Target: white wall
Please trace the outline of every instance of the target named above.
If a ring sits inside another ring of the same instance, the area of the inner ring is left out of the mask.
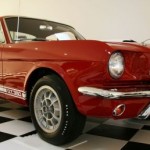
[[[83,35],[88,39],[104,40],[113,39],[133,39],[138,41],[142,41],[146,39],[150,38],[150,0],[20,0],[20,15],[32,17],[42,18],[54,21],[65,23],[73,26]],[[14,15],[18,14],[19,8],[19,0],[0,0],[0,4],[1,8],[0,11],[0,15]]]

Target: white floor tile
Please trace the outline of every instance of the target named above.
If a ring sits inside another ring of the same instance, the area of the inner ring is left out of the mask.
[[[19,143],[29,147],[32,148],[36,149],[37,150],[62,150],[65,148],[58,147],[50,144],[46,142],[39,138],[40,137],[36,134],[22,138],[19,138],[19,137],[15,139],[14,140]]]
[[[130,140],[130,141],[142,143],[148,144],[149,143],[150,145],[150,131],[146,130],[139,130]]]
[[[117,126],[130,128],[137,129],[141,129],[143,126],[141,123],[132,121],[132,120],[125,119],[121,120],[108,119],[106,122],[103,123],[105,124]]]
[[[9,111],[4,111],[0,112],[0,116],[13,119],[18,119],[23,118],[31,115],[30,114],[28,111],[18,110],[7,110]]]
[[[23,107],[24,106],[14,103],[4,103],[6,104],[1,104],[0,106],[3,107],[8,108],[15,109]]]
[[[143,120],[145,119],[141,120],[143,119],[138,119],[134,118],[136,119],[128,119],[128,121],[134,123],[144,125],[149,125],[150,127],[150,119],[148,120]]]
[[[35,129],[32,123],[22,121],[18,120],[12,120],[14,121],[10,121],[5,123],[0,124],[0,131],[6,133],[7,133],[18,136],[22,135],[35,130]]]
[[[112,126],[110,125],[117,126],[114,131],[118,132],[124,132],[124,128],[123,127],[125,127],[132,128],[128,131],[130,132],[126,131],[123,135],[127,135],[132,132],[129,131],[134,131],[129,140],[129,141],[133,141],[134,144],[145,143],[147,145],[145,146],[150,145],[150,132],[149,128],[150,124],[150,120],[140,120],[136,119],[118,120],[108,119],[102,118],[104,119],[92,118],[88,118],[82,135],[77,139],[70,143],[66,145],[58,147],[45,142],[36,134],[31,135],[23,137],[18,137],[25,134],[26,134],[30,132],[35,131],[35,129],[32,123],[20,120],[16,120],[26,117],[30,116],[30,115],[29,111],[21,110],[23,109],[18,110],[23,106],[12,103],[0,103],[0,108],[2,107],[10,109],[11,110],[6,110],[2,108],[0,112],[1,121],[0,126],[0,132],[1,132],[5,133],[1,135],[0,150],[55,150],[63,150],[69,148],[73,150],[119,150],[128,143],[127,139],[126,141],[113,138],[109,138],[103,134],[103,136],[98,136],[94,133],[95,134],[84,134],[88,131],[100,125],[104,126],[108,126],[108,131]],[[12,135],[19,136],[14,138],[10,139],[8,134]],[[14,120],[10,121],[7,119],[3,118],[4,117],[9,118]],[[147,125],[144,129],[146,130],[142,130],[143,125]],[[121,127],[123,128],[121,131],[118,129]],[[106,134],[110,133],[112,130]],[[5,136],[5,135],[9,137],[5,137]],[[108,137],[112,137],[114,136],[110,136]],[[6,140],[8,141],[3,141]]]
[[[41,140],[37,135],[32,135],[34,136],[30,136],[25,138],[18,137],[4,142],[0,144],[0,149],[5,150],[3,149],[8,150],[63,150],[63,148],[60,148],[49,144]]]
[[[34,149],[29,147],[28,145],[26,146],[23,144],[19,144],[21,143],[17,142],[13,139],[14,140],[9,140],[4,142],[0,144],[0,149],[3,150],[36,150]]]
[[[109,138],[98,136],[99,137],[91,135],[84,134],[82,135],[76,140],[68,145],[65,146],[65,148],[67,148],[75,150],[119,150],[128,142],[126,141],[120,140]]]

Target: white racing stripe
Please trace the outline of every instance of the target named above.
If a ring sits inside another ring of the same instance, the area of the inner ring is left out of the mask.
[[[0,86],[0,93],[1,93],[12,96],[18,98],[25,100],[26,100],[26,92],[24,91],[9,87],[1,85]]]

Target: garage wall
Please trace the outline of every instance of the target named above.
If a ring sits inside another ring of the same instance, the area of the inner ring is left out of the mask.
[[[20,0],[20,10],[19,8],[19,0],[0,0],[1,7],[0,11],[0,15],[16,15],[20,11],[20,15],[32,17],[37,17],[60,22],[68,24],[74,26],[82,35],[88,39],[104,40],[119,39],[133,39],[138,41],[142,41],[146,39],[150,38],[150,0]]]

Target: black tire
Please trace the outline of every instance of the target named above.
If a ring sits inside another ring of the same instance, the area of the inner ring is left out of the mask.
[[[76,138],[81,134],[85,124],[86,117],[79,113],[76,108],[69,91],[66,85],[62,79],[56,75],[52,74],[54,75],[51,75],[45,76],[37,81],[32,90],[30,98],[30,105],[31,117],[34,125],[40,137],[44,140],[54,145],[61,145],[70,142]],[[44,94],[45,91],[45,96]]]

